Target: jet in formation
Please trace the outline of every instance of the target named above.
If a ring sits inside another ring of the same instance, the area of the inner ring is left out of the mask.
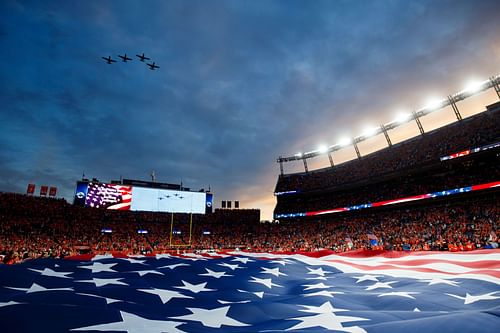
[[[101,58],[104,59],[107,63],[108,64],[112,64],[112,63],[117,61],[112,59],[111,60],[111,56],[106,57],[108,58],[104,57]]]
[[[140,60],[140,61],[144,62],[146,60],[150,60],[150,58],[145,56],[145,55],[143,52],[142,55],[136,55]]]
[[[121,58],[123,62],[131,61],[132,59],[133,58],[128,58],[126,54],[123,55],[125,56],[119,55],[117,56]]]
[[[134,60],[133,59],[128,57],[127,54],[123,54],[125,55],[118,55],[118,57],[122,59],[123,62],[126,62]],[[160,66],[156,65],[154,61],[153,63],[146,63],[150,70],[154,70],[160,68]],[[108,63],[106,64],[111,64],[115,62],[117,62],[117,60],[112,59],[111,56],[107,56],[109,57],[101,57]],[[152,58],[146,57],[144,53],[141,54],[143,55],[136,55],[139,59],[142,62],[146,62],[144,61],[149,60]]]
[[[159,66],[155,65],[155,62],[151,63],[153,64],[148,64],[150,63],[146,64],[150,67],[150,70],[155,70],[156,68],[160,68]]]

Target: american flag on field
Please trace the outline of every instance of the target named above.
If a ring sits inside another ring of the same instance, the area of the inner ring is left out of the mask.
[[[388,253],[372,256],[357,252],[346,255],[335,255],[322,252],[306,255],[281,255],[242,253],[169,256],[114,258],[110,256],[96,256],[91,261],[39,259],[12,266],[0,265],[0,313],[2,332],[134,332],[142,333],[219,332],[420,332],[424,329],[429,332],[497,332],[500,325],[500,251],[482,250],[470,253],[438,253],[412,254]]]
[[[130,210],[132,195],[132,186],[127,186],[99,183],[89,183],[85,206],[97,208],[102,208],[118,210]]]

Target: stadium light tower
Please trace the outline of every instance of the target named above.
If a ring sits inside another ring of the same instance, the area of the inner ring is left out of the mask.
[[[329,150],[328,152],[329,161],[332,168],[333,166],[334,168],[334,163],[331,152]]]
[[[491,84],[494,88],[496,92],[499,99],[500,99],[500,76],[494,77],[493,75],[489,80]]]
[[[417,115],[416,111],[412,111],[412,115],[419,129],[421,135],[423,135],[425,132],[418,115]]]
[[[357,156],[359,160],[360,157],[361,159],[361,155],[357,144],[357,140],[354,138],[352,138],[352,142]]]
[[[306,158],[301,159],[303,160],[304,168],[305,172],[308,173],[308,169],[307,160]]]
[[[279,156],[278,161],[280,165],[280,173],[282,177],[284,175],[283,160],[282,156]]]
[[[462,119],[462,117],[456,104],[456,101],[455,96],[451,95],[449,95],[448,98],[449,104],[450,104],[455,115],[458,121],[461,121]]]
[[[384,124],[381,124],[380,127],[383,133],[388,144],[388,147],[391,147],[392,145],[391,139],[390,138],[388,134],[388,132]]]

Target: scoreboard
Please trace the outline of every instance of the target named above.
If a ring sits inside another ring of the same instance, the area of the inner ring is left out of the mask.
[[[155,212],[188,213],[203,214],[212,211],[213,195],[209,193],[153,188],[116,184],[112,184],[97,182],[77,182],[74,205],[96,208],[116,210],[146,211]]]

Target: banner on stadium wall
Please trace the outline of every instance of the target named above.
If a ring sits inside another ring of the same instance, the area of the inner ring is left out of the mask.
[[[49,197],[56,197],[57,191],[57,187],[53,187],[51,186],[49,190]]]
[[[209,193],[206,193],[206,206],[205,213],[208,214],[212,213],[213,211],[213,194]]]
[[[336,208],[327,210],[304,212],[275,214],[275,219],[284,218],[292,218],[301,217],[322,215],[357,210],[375,207],[387,206],[415,201],[441,197],[463,193],[500,187],[500,181],[496,181],[494,182],[475,185],[459,188],[451,189],[435,192],[413,196],[396,199],[358,205]]]
[[[73,204],[77,206],[85,206],[85,200],[87,195],[88,183],[86,182],[77,182],[77,184]]]
[[[47,196],[48,190],[48,186],[44,185],[43,184],[40,188],[40,196]]]
[[[27,190],[27,194],[33,195],[35,191],[36,185],[34,184],[30,184],[32,183],[28,184]]]

